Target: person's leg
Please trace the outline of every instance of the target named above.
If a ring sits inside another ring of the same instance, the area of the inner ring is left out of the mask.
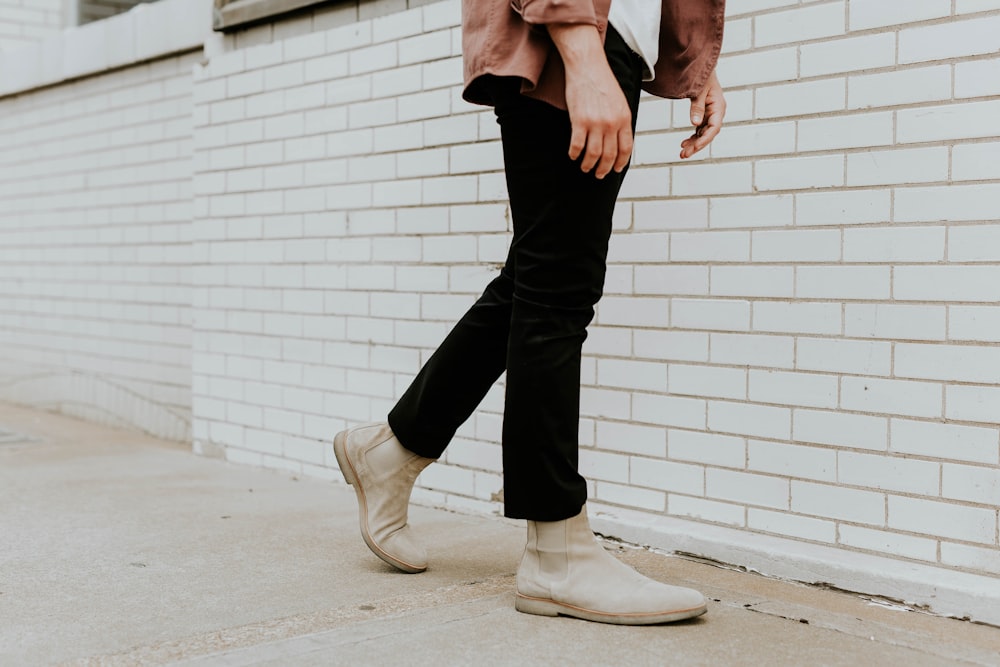
[[[550,522],[578,515],[587,498],[586,482],[577,471],[581,351],[596,304],[602,295],[614,205],[625,174],[612,172],[600,180],[567,157],[571,128],[568,112],[519,94],[516,87],[507,87],[495,100],[503,141],[506,176],[515,232],[507,265],[514,278],[511,324],[507,350],[507,371],[503,439],[505,516]],[[632,112],[634,128],[641,83],[641,65],[615,32],[610,31],[605,49]]]
[[[393,431],[408,450],[429,458],[439,458],[460,426],[468,419],[505,368],[513,286],[509,271],[506,266],[487,287],[483,294],[458,322],[426,363],[388,415],[388,422]]]
[[[603,284],[612,210],[624,175],[609,174],[603,181],[582,173],[566,156],[570,127],[567,114],[514,97],[497,108],[504,134],[504,150],[516,236],[511,251],[515,282],[508,352],[507,398],[504,425],[505,514],[527,519],[527,543],[517,574],[516,608],[521,612],[550,616],[563,615],[616,624],[646,624],[670,622],[703,614],[707,609],[704,597],[695,590],[666,585],[637,573],[605,551],[590,529],[585,504],[587,486],[577,471],[581,347]],[[638,60],[611,27],[604,50],[633,111],[633,129],[642,69]]]

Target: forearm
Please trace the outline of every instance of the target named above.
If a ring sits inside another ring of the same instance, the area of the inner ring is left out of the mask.
[[[564,64],[568,76],[582,74],[602,66],[607,67],[607,61],[599,34],[595,26],[584,24],[573,24],[559,23],[546,25],[550,36],[557,49]]]

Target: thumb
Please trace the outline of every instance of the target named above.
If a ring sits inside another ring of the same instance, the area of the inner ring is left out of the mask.
[[[701,125],[704,117],[705,107],[705,100],[700,97],[691,101],[690,115],[691,123],[696,127]]]

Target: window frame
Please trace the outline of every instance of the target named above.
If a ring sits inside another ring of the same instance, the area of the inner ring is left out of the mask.
[[[214,0],[213,13],[213,30],[223,32],[245,27],[310,7],[322,4],[327,4],[331,0]]]

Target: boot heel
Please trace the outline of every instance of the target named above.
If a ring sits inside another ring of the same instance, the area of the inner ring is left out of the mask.
[[[530,614],[554,617],[559,615],[559,607],[555,603],[548,601],[524,596],[518,593],[515,599],[515,609],[520,612]]]
[[[346,431],[342,431],[335,436],[333,446],[338,465],[345,480],[348,485],[354,485],[354,477],[353,472],[346,455]]]

